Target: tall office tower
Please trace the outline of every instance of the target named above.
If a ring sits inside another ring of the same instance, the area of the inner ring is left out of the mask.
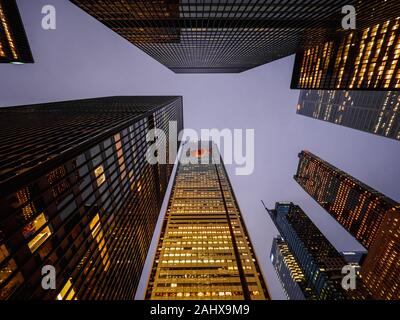
[[[373,294],[375,299],[400,300],[400,280],[399,276],[400,270],[400,206],[395,210],[388,211],[377,233],[376,239],[372,245],[364,262],[361,269],[361,273],[366,285]]]
[[[270,257],[272,263],[277,273],[278,277],[286,295],[289,300],[299,300],[312,299],[313,295],[313,289],[307,286],[306,278],[300,266],[297,262],[295,257],[290,250],[289,247],[282,237],[277,237],[273,239]]]
[[[342,268],[348,264],[343,257],[331,244],[300,207],[291,203],[277,203],[275,209],[269,211],[271,217],[282,237],[287,245],[287,249],[296,260],[297,264],[301,267],[302,274],[298,279],[292,278],[292,280],[297,281],[305,297],[309,299],[328,300],[335,300],[368,298],[359,278],[359,287],[357,292],[346,291],[342,288],[341,284],[343,277],[342,272]],[[286,264],[286,268],[293,274],[298,274],[296,266],[292,265]],[[279,274],[281,280],[288,274]]]
[[[252,245],[226,172],[216,145],[210,142],[187,144],[181,154],[181,162],[178,167],[170,200],[164,221],[153,266],[148,285],[146,299],[160,299],[173,300],[188,299],[195,300],[200,299],[209,300],[218,299],[231,300],[270,299],[253,250]]]
[[[15,0],[0,0],[0,63],[32,63],[33,59],[19,11]]]
[[[304,151],[299,154],[299,163],[295,179],[306,192],[312,197],[332,216],[366,248],[369,249],[375,240],[379,228],[388,210],[395,208],[398,204],[394,201],[330,164],[307,151]]]
[[[291,85],[291,89],[354,90],[372,90],[381,89],[396,90],[400,89],[400,2],[393,0],[385,1],[377,0],[373,1],[358,0],[356,8],[357,16],[356,29],[349,31],[339,31],[327,41],[298,51],[296,55],[295,63]]]
[[[297,108],[297,113],[306,116],[336,124],[371,133],[398,140],[400,140],[400,93],[391,91],[364,91],[320,90],[301,90],[299,101]]]
[[[111,97],[105,98],[71,101],[6,108],[0,108],[0,154],[0,252],[0,299],[133,299],[150,244],[173,165],[165,164],[150,165],[146,158],[146,152],[151,142],[147,142],[146,135],[153,128],[168,130],[170,120],[177,121],[177,128],[182,129],[182,99],[178,97]],[[46,290],[42,288],[42,268],[47,265],[54,266],[56,273],[56,290]]]
[[[349,0],[312,0],[308,1],[288,0],[279,1],[261,0],[229,0],[215,1],[181,0],[157,0],[153,1],[139,0],[135,1],[119,0],[108,1],[100,0],[69,0],[167,67],[177,73],[237,73],[294,54],[299,47],[323,41],[327,35],[340,26],[342,17],[341,10],[343,6],[349,4]]]

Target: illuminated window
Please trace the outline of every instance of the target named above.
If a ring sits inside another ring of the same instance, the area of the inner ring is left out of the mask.
[[[23,283],[24,279],[19,271],[5,286],[1,288],[0,293],[0,300],[5,299],[10,296],[15,289],[21,284]],[[4,266],[0,268],[0,285],[11,276],[12,272],[17,269],[17,265],[13,259],[10,259]],[[10,255],[5,245],[0,245],[0,264]]]
[[[2,27],[4,31],[10,48],[14,59],[18,59],[18,57],[16,49],[16,45],[13,38],[12,34],[7,21],[6,18],[5,14],[1,5],[0,6],[0,20]]]
[[[98,245],[98,249],[102,258],[102,261],[104,266],[104,270],[107,271],[109,267],[110,263],[106,245],[105,246],[105,241],[101,227],[99,214],[97,214],[91,221],[89,226],[92,233],[92,237],[94,238]]]
[[[94,170],[97,184],[99,187],[105,182],[106,178],[105,179],[104,169],[102,165],[101,165]]]
[[[75,296],[75,292],[72,286],[72,284],[71,279],[69,279],[60,292],[57,297],[57,300],[77,300],[77,297],[73,297]]]
[[[36,231],[40,229],[42,227],[47,223],[47,218],[42,212],[35,220],[25,226],[22,231],[25,238],[28,238],[36,233]],[[33,239],[29,241],[28,245],[32,253],[36,251],[49,237],[51,235],[51,231],[49,227],[50,226],[47,226],[39,232]]]

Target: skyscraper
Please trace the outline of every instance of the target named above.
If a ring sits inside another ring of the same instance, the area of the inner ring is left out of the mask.
[[[342,272],[342,268],[348,264],[341,255],[308,217],[300,207],[291,203],[277,203],[274,210],[269,211],[271,217],[287,246],[286,251],[288,251],[287,256],[293,256],[297,264],[290,262],[288,258],[284,260],[285,268],[276,269],[279,277],[290,298],[298,296],[298,290],[293,291],[293,280],[297,283],[305,298],[309,299],[326,300],[338,300],[349,299],[356,296],[356,293],[347,292],[340,286],[343,278]],[[366,293],[361,290],[357,294],[362,296]],[[360,279],[359,289],[363,289]],[[288,286],[289,283],[292,290],[287,290]]]
[[[178,97],[111,97],[4,108],[0,108],[1,155],[0,170],[0,299],[133,299],[147,254],[173,165],[167,164],[150,165],[146,158],[146,153],[151,142],[147,142],[146,135],[153,128],[161,129],[168,133],[169,121],[176,121],[178,130],[182,129],[182,99]],[[47,265],[54,266],[56,273],[56,290],[44,290],[41,285],[42,268]],[[167,148],[176,149],[165,141],[157,141],[167,144]]]
[[[297,113],[306,116],[336,124],[371,133],[398,140],[400,140],[400,93],[391,91],[371,91],[367,92],[363,91],[321,90],[301,90],[299,101],[297,108]]]
[[[400,272],[400,206],[395,210],[388,211],[377,233],[376,238],[370,249],[361,269],[361,273],[366,285],[373,294],[375,299],[400,300],[400,280],[399,276]]]
[[[306,278],[300,266],[297,262],[296,259],[290,250],[287,244],[282,237],[277,237],[273,239],[270,257],[272,263],[276,271],[285,293],[289,300],[305,300],[307,284]],[[314,292],[310,287],[308,293]]]
[[[304,46],[322,42],[328,34],[340,27],[342,6],[349,4],[347,0],[314,0],[306,1],[290,0],[280,1],[258,0],[229,0],[207,2],[191,0],[165,0],[147,1],[143,0],[131,1],[122,0],[100,1],[70,0],[75,4],[170,69],[177,73],[237,73],[291,55]]]
[[[356,28],[350,31],[339,31],[334,35],[330,36],[327,41],[300,49],[296,55],[291,87],[293,89],[350,90],[385,90],[400,90],[400,5],[398,1],[364,0],[358,0],[356,8],[357,19]]]
[[[32,63],[33,59],[28,41],[25,32],[18,8],[15,0],[0,0],[0,63]]]
[[[165,299],[170,300],[189,299],[194,300],[201,299],[210,300],[217,299],[232,300],[255,299],[259,300],[270,299],[253,250],[252,245],[226,172],[216,145],[210,142],[187,144],[181,154],[181,162],[178,167],[171,196],[160,236],[146,295],[146,299]]]
[[[295,179],[306,192],[312,197],[333,217],[366,248],[369,249],[375,240],[378,231],[387,212],[398,205],[396,202],[361,182],[325,161],[307,151],[302,151],[299,155],[299,163]]]

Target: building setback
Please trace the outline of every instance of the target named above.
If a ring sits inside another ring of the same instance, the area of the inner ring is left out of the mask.
[[[300,93],[299,102],[297,108],[297,113],[306,116],[355,129],[393,139],[400,140],[400,93],[391,91],[353,91],[331,90],[302,90]]]
[[[0,63],[33,63],[33,58],[28,41],[20,15],[17,5],[15,0],[0,0]]]
[[[209,300],[221,299],[226,300],[262,300],[269,299],[269,295],[257,262],[253,248],[230,183],[217,147],[211,141],[186,145],[182,151],[181,158],[190,160],[179,164],[157,248],[153,266],[148,284],[146,299],[153,299],[176,300],[185,299],[196,300],[200,299]]]
[[[167,164],[150,165],[146,160],[146,152],[150,143],[146,141],[146,135],[152,127],[168,131],[168,121],[177,121],[178,130],[183,128],[182,97],[111,97],[13,107],[0,109],[0,152],[2,156],[0,163],[0,281],[0,299],[83,299],[134,299],[135,293],[148,251],[173,165]],[[42,290],[42,267],[46,265],[54,266],[56,273],[56,290]]]
[[[176,73],[238,73],[293,54],[300,48],[319,43],[340,26],[342,17],[341,10],[343,6],[349,4],[349,0],[319,0],[303,1],[293,0],[275,1],[263,0],[201,1],[185,0],[127,1],[123,0],[101,1],[70,0],[76,5]]]

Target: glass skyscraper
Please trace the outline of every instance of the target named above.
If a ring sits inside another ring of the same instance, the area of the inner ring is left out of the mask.
[[[147,289],[146,299],[186,300],[212,300],[216,299],[229,300],[261,300],[270,299],[247,231],[240,210],[216,145],[210,142],[203,142],[199,144],[191,143],[183,147],[174,183],[173,188],[158,244],[155,258]],[[183,159],[190,160],[183,163]]]
[[[400,204],[397,209],[389,210],[386,214],[384,219],[379,229],[375,240],[370,249],[361,269],[361,273],[366,285],[373,294],[375,299],[400,300],[400,281],[399,277],[400,271],[400,211]]]
[[[269,211],[271,217],[283,239],[274,244],[280,247],[283,258],[281,262],[282,266],[273,261],[274,266],[287,294],[290,299],[299,299],[299,288],[306,299],[327,300],[364,299],[369,297],[360,279],[357,279],[358,288],[354,291],[347,291],[342,288],[341,284],[343,277],[342,272],[342,268],[348,264],[341,254],[336,250],[328,240],[304,212],[300,207],[291,203],[277,203],[274,210]]]
[[[294,69],[291,86],[292,89],[350,90],[400,90],[400,3],[396,1],[366,0],[358,0],[354,2],[356,10],[356,25],[354,30],[339,30],[335,35],[330,35],[329,39],[316,45],[300,49],[296,54]]]
[[[134,1],[120,0],[94,0],[90,1],[80,0],[70,0],[75,4],[167,67],[177,73],[238,73],[293,54],[299,49],[308,45],[321,43],[332,32],[340,26],[342,6],[349,4],[349,0],[311,0],[307,1],[289,0],[280,1],[258,0],[231,0],[213,1],[183,0],[157,0],[153,1],[139,0]]]
[[[157,128],[169,132],[169,121],[175,121],[178,131],[183,127],[183,109],[181,97],[110,97],[14,107],[0,108],[0,194],[0,299],[58,299],[62,300],[109,299],[134,299],[135,293],[158,218],[163,199],[174,164],[149,164],[145,157],[150,143],[145,137],[149,130]],[[42,268],[47,265],[54,266],[56,273],[56,290],[44,290],[41,285]],[[169,149],[168,141],[160,141],[156,143],[166,143]]]
[[[398,205],[396,202],[323,160],[308,151],[302,151],[299,155],[299,163],[295,179],[304,190],[315,200],[351,234],[368,250],[375,239],[386,213]]]
[[[389,198],[307,151],[303,151],[299,156],[300,160],[297,173],[295,179],[304,189],[309,194],[368,250],[366,257],[362,259],[360,272],[363,283],[374,299],[388,299],[393,300],[400,299],[399,263],[400,253],[399,228],[400,218],[400,205]]]
[[[15,0],[0,0],[0,63],[32,63],[33,59],[19,11]]]
[[[400,93],[392,91],[354,91],[332,90],[301,90],[299,101],[297,108],[297,113],[306,116],[370,133],[393,139],[400,140]]]
[[[277,273],[278,277],[286,295],[289,300],[306,300],[305,296],[308,292],[312,294],[313,290],[307,286],[306,278],[300,266],[296,260],[289,247],[282,237],[277,237],[273,239],[270,257],[272,263]]]

